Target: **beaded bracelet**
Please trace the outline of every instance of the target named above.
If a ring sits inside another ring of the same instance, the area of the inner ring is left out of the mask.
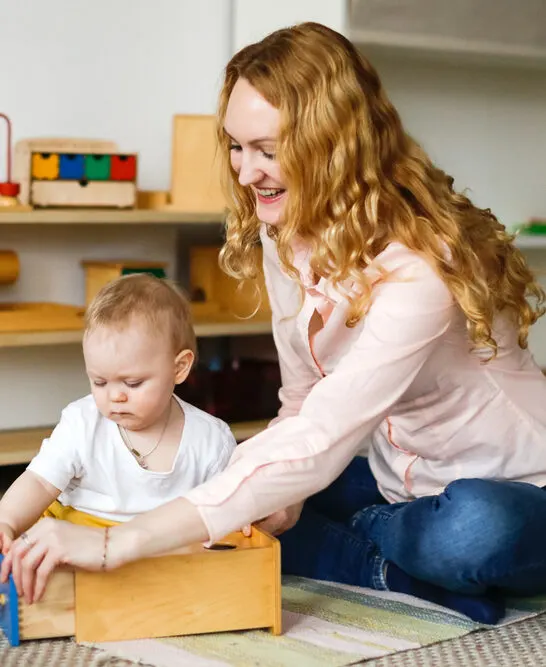
[[[106,571],[107,565],[107,550],[109,539],[109,532],[110,528],[106,526],[104,534],[104,542],[102,559],[101,564],[101,568],[100,566],[101,571]]]

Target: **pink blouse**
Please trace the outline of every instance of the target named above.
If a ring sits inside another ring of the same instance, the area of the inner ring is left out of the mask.
[[[516,329],[502,316],[495,321],[494,335],[499,347],[497,359],[483,364],[489,350],[471,350],[463,315],[445,284],[422,257],[398,243],[391,243],[376,260],[392,277],[373,286],[373,302],[366,316],[353,329],[345,326],[348,306],[343,289],[334,290],[324,279],[313,285],[304,248],[298,251],[295,261],[307,289],[302,308],[299,287],[281,269],[274,241],[262,232],[265,276],[273,314],[273,331],[282,373],[281,410],[267,429],[238,446],[227,469],[185,495],[198,509],[213,540],[307,497],[327,486],[339,475],[366,442],[369,446],[369,462],[382,495],[392,503],[440,493],[448,483],[459,478],[487,478],[522,481],[546,486],[546,380],[528,350],[518,347]],[[322,328],[310,327],[320,313]],[[366,269],[373,281],[376,266]]]

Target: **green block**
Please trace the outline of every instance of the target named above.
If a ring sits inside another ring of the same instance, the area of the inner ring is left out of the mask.
[[[94,154],[85,155],[85,179],[90,180],[108,180],[110,176],[110,168],[111,160],[109,155]]]
[[[130,268],[124,267],[121,271],[121,275],[127,275],[137,273],[147,273],[152,275],[157,278],[164,279],[166,278],[166,274],[164,269],[160,267],[155,268],[151,267],[147,268]]]

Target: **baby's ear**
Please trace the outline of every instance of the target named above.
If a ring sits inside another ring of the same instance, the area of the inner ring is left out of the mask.
[[[194,360],[194,353],[188,349],[184,349],[175,357],[175,383],[179,384],[185,381],[192,367]]]

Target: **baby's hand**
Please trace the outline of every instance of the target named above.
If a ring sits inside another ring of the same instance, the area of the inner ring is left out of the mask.
[[[14,538],[14,534],[12,529],[9,525],[0,522],[0,553],[6,555],[10,548]]]

